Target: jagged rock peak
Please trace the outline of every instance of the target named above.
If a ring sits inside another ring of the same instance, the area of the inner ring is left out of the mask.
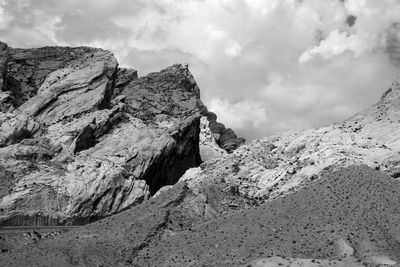
[[[174,184],[190,168],[201,164],[200,151],[205,143],[199,144],[200,137],[201,111],[206,109],[200,99],[200,89],[186,65],[177,64],[160,71],[139,78],[135,69],[118,68],[118,63],[111,52],[97,48],[83,47],[48,47],[28,49],[11,48],[1,42],[0,47],[0,189],[0,225],[83,224],[116,213],[140,203],[163,186]],[[202,138],[208,143],[216,140]]]

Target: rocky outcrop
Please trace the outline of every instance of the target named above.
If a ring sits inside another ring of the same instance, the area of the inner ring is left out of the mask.
[[[7,103],[10,99],[10,92],[4,92],[7,83],[6,77],[8,61],[9,61],[9,51],[8,46],[4,43],[0,42],[0,111],[5,111],[7,110],[9,106],[4,104]]]
[[[187,169],[198,166],[201,162],[199,143],[201,112],[206,109],[200,99],[200,91],[186,65],[175,65],[161,71],[138,78],[136,70],[119,68],[116,60],[110,52],[100,49],[84,47],[48,47],[32,49],[14,49],[0,43],[0,166],[1,170],[0,213],[0,225],[34,225],[83,224],[121,211],[142,202],[163,186],[176,183]],[[219,153],[224,154],[212,138],[206,140],[202,138],[201,147],[211,144]]]
[[[282,134],[259,139],[248,145],[243,145],[231,154],[214,162],[190,171],[182,179],[194,184],[207,179],[212,180],[224,178],[230,181],[231,185],[237,187],[240,195],[247,198],[260,201],[284,195],[297,190],[309,181],[318,179],[322,171],[326,169],[333,169],[356,164],[365,164],[372,168],[382,171],[394,177],[399,177],[400,159],[399,153],[400,145],[400,122],[397,117],[400,111],[400,83],[396,80],[379,102],[366,110],[341,123],[337,123],[323,128],[300,131],[287,132]]]
[[[6,75],[7,67],[9,59],[9,51],[8,46],[4,43],[0,42],[0,91],[4,91],[3,90],[6,86]]]
[[[200,155],[203,161],[207,161],[213,159],[220,158],[226,155],[227,155],[227,151],[221,148],[218,144],[216,139],[211,130],[209,124],[209,120],[204,115],[202,118],[201,116],[200,131],[201,129],[200,138]]]
[[[219,147],[225,150],[229,153],[232,153],[236,149],[245,143],[245,139],[237,136],[231,128],[225,128],[225,125],[217,121],[217,115],[214,113],[207,110],[205,107],[201,112],[203,116],[207,118],[208,120],[209,127],[215,140]]]

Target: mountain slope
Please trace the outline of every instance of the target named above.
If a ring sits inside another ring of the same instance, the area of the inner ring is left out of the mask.
[[[44,240],[35,245],[18,249],[9,254],[5,254],[0,261],[4,265],[17,266],[25,262],[30,265],[85,266],[100,264],[108,266],[198,266],[204,264],[208,266],[232,266],[252,264],[281,261],[279,257],[290,257],[297,261],[310,262],[318,259],[327,266],[347,262],[348,266],[360,266],[360,263],[395,263],[400,261],[400,240],[398,235],[400,224],[399,199],[400,181],[365,166],[351,166],[337,171],[324,171],[321,179],[312,182],[306,187],[290,195],[273,200],[257,206],[213,219],[197,216],[196,211],[187,209],[192,204],[190,194],[183,182],[176,185],[167,195],[165,191],[150,202],[92,224],[87,225],[55,238]],[[182,214],[191,220],[192,226],[183,226]],[[209,203],[211,209],[214,203]]]
[[[256,140],[250,144],[240,147],[230,155],[207,164],[213,167],[200,167],[190,171],[181,179],[187,181],[190,187],[196,187],[201,181],[218,179],[222,177],[227,179],[231,185],[237,187],[240,194],[244,197],[255,200],[264,200],[292,192],[304,185],[307,181],[317,179],[323,170],[330,167],[337,168],[357,164],[365,164],[372,168],[382,171],[394,177],[398,177],[400,172],[400,145],[400,122],[399,118],[400,112],[400,83],[396,80],[391,87],[377,104],[343,122],[320,128],[301,131],[286,132],[281,134]]]

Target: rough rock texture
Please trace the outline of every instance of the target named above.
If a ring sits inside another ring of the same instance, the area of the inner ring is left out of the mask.
[[[32,266],[171,266],[329,266],[374,266],[381,264],[395,265],[400,262],[399,217],[399,198],[400,182],[394,178],[365,166],[352,166],[335,171],[324,171],[319,180],[309,182],[308,186],[290,195],[244,209],[238,204],[234,205],[233,201],[240,201],[240,196],[233,190],[223,190],[227,184],[223,181],[215,181],[204,186],[202,192],[196,192],[182,181],[152,200],[116,215],[73,230],[67,233],[18,248],[0,257],[0,263],[5,266],[17,266],[25,264]],[[233,212],[223,213],[221,201],[231,201],[230,205],[225,205]]]
[[[8,61],[9,61],[9,51],[8,46],[4,43],[0,42],[0,111],[6,111],[9,107],[10,106],[5,104],[10,100],[10,92],[6,92],[4,91],[6,87],[7,83],[6,77]]]
[[[357,266],[400,265],[399,209],[400,171],[400,82],[396,81],[377,104],[345,121],[323,128],[291,132],[260,139],[231,151],[243,142],[217,122],[215,117],[201,103],[197,86],[186,66],[179,65],[139,78],[134,70],[119,69],[110,53],[99,49],[89,50],[76,59],[67,60],[62,66],[45,75],[40,85],[35,87],[31,81],[15,83],[2,104],[7,112],[0,112],[0,216],[4,225],[28,224],[39,225],[66,223],[83,223],[107,216],[101,220],[49,238],[38,238],[26,244],[14,243],[15,236],[0,235],[0,266],[34,265],[45,266],[256,266]],[[17,75],[7,71],[5,93],[10,85],[8,75]],[[8,61],[13,62],[16,52],[10,49]],[[25,72],[33,81],[38,73]],[[16,95],[26,99],[21,103],[16,100]],[[26,60],[17,68],[25,68]],[[204,162],[199,165],[201,156]]]
[[[203,116],[207,117],[209,123],[209,127],[212,133],[214,138],[219,146],[223,149],[230,153],[232,153],[236,149],[245,143],[245,139],[240,137],[239,139],[233,130],[229,128],[225,128],[223,124],[217,121],[217,116],[215,113],[208,111],[206,107],[202,112]]]
[[[119,68],[116,60],[110,52],[100,49],[84,47],[48,47],[32,49],[13,49],[0,42],[0,225],[37,225],[82,224],[116,213],[141,202],[165,185],[174,184],[187,169],[198,166],[201,162],[199,150],[200,114],[205,108],[200,99],[200,91],[186,65],[175,65],[159,72],[138,78],[136,70]]]
[[[223,177],[229,180],[230,184],[238,188],[238,192],[244,197],[256,200],[269,199],[295,191],[305,183],[310,180],[318,179],[321,171],[332,166],[336,168],[357,164],[365,164],[371,167],[384,172],[394,177],[400,177],[400,122],[399,118],[400,112],[400,82],[396,80],[379,102],[368,109],[343,122],[317,129],[287,132],[282,134],[259,139],[248,145],[243,145],[231,154],[217,160],[209,167],[198,168],[187,173],[182,179],[194,184],[207,179],[214,180]]]
[[[202,118],[201,116],[200,131],[201,129],[200,138],[200,155],[202,159],[202,161],[207,161],[213,159],[220,158],[226,155],[227,155],[227,151],[226,151],[219,146],[209,126],[209,121],[208,121],[207,117],[203,116]]]
[[[7,66],[9,59],[9,50],[7,44],[0,42],[0,91],[4,91],[3,90],[6,86],[6,76]]]

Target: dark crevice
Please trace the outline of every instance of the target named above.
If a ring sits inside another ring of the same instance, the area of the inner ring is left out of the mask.
[[[153,195],[163,186],[175,184],[186,171],[190,168],[196,167],[201,164],[201,160],[199,150],[199,134],[200,118],[197,118],[180,133],[174,136],[176,144],[172,149],[166,148],[157,159],[156,157],[153,162],[141,179],[145,180],[150,190],[150,194]]]
[[[107,84],[107,88],[102,102],[100,103],[99,108],[100,109],[109,109],[111,106],[111,102],[115,88],[116,81],[117,77],[118,70],[118,66],[116,66],[112,75],[111,80],[109,80]]]
[[[95,146],[96,142],[95,131],[94,127],[91,125],[87,125],[79,135],[77,138],[75,143],[74,154],[92,147]]]

